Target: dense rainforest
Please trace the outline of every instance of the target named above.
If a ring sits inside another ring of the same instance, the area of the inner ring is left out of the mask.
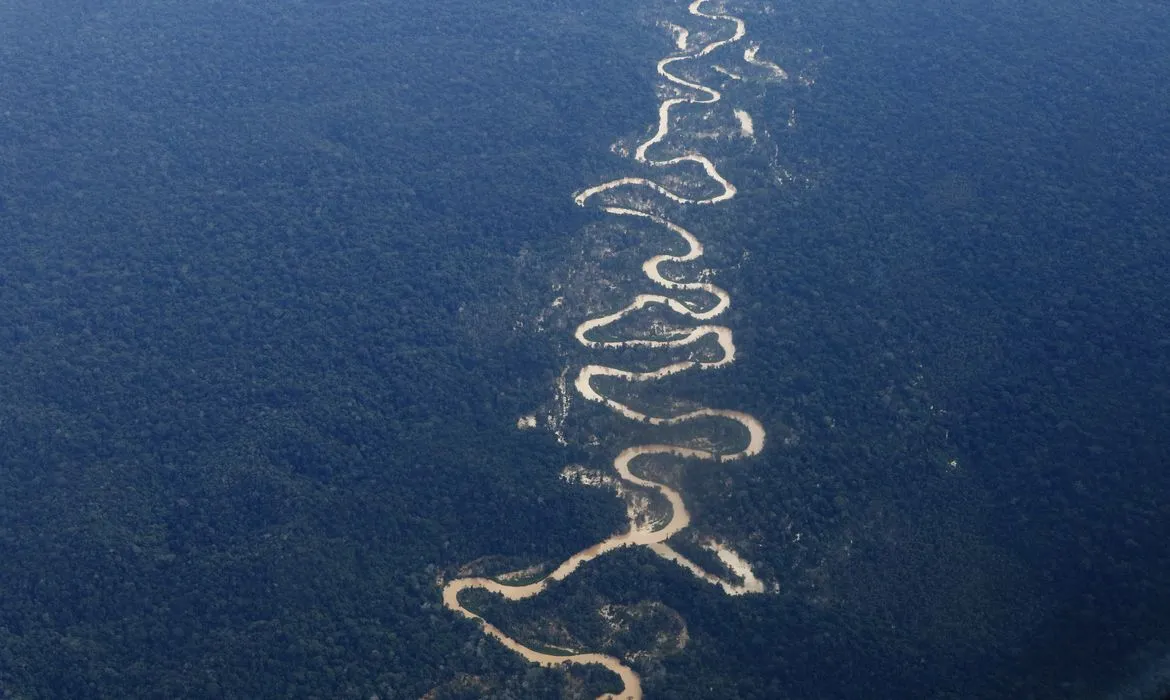
[[[609,147],[644,138],[655,122],[655,61],[675,49],[662,21],[687,24],[686,5],[672,2],[327,2],[13,2],[0,8],[0,698],[593,697],[616,687],[601,669],[545,670],[527,664],[440,605],[440,582],[469,567],[493,574],[559,560],[624,526],[624,508],[612,494],[560,479],[565,464],[596,466],[645,430],[574,404],[564,446],[548,430],[517,431],[517,417],[549,410],[558,376],[586,356],[570,339],[593,271],[630,278],[655,243],[599,232],[597,214],[572,205],[572,192],[630,169]],[[721,207],[686,210],[718,282],[732,292],[737,364],[673,382],[663,393],[754,413],[770,431],[767,451],[748,463],[673,470],[703,531],[735,544],[770,586],[767,594],[731,598],[642,550],[619,551],[523,604],[476,597],[474,607],[532,643],[604,648],[632,659],[650,698],[1156,698],[1170,689],[1170,498],[1170,371],[1170,201],[1168,9],[1152,3],[951,2],[932,8],[843,0],[800,5],[727,0],[765,52],[794,76],[784,84],[726,81],[726,100],[755,116],[755,139],[709,145],[740,196]],[[585,257],[616,242],[629,247],[595,267]]]

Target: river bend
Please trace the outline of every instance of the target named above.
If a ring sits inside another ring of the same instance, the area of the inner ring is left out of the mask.
[[[574,195],[575,204],[588,207],[598,198],[600,211],[613,217],[628,217],[652,223],[680,238],[686,249],[682,254],[656,254],[642,263],[643,274],[663,291],[639,295],[618,311],[585,320],[574,331],[580,345],[600,351],[624,348],[678,349],[712,338],[719,349],[717,357],[671,362],[651,371],[630,371],[598,363],[582,366],[572,385],[583,400],[600,404],[627,419],[648,425],[669,426],[712,417],[742,425],[745,441],[738,448],[727,451],[668,444],[641,444],[622,449],[612,464],[618,479],[629,486],[657,491],[670,506],[668,521],[640,528],[631,515],[627,529],[572,555],[539,580],[521,586],[483,577],[458,578],[443,585],[442,600],[447,609],[480,623],[484,632],[529,661],[545,666],[598,664],[617,674],[624,687],[604,699],[641,700],[641,679],[633,669],[617,657],[593,652],[547,653],[523,645],[462,604],[459,594],[468,589],[483,589],[513,601],[537,596],[552,583],[564,580],[584,564],[622,547],[645,547],[732,596],[764,592],[764,586],[741,557],[726,547],[713,543],[708,547],[739,580],[731,580],[709,572],[671,547],[669,540],[690,526],[690,515],[682,494],[668,486],[635,473],[634,464],[645,456],[668,455],[679,459],[720,463],[750,458],[764,450],[766,436],[763,425],[751,415],[737,410],[704,408],[673,415],[656,415],[640,411],[601,391],[596,380],[606,378],[634,383],[658,381],[686,371],[715,369],[735,362],[736,350],[731,329],[715,322],[732,304],[728,292],[710,282],[676,279],[661,271],[662,264],[691,262],[703,256],[703,244],[694,233],[656,213],[614,203],[626,189],[648,190],[675,204],[712,206],[736,197],[737,190],[708,156],[695,152],[657,160],[652,153],[671,133],[672,113],[681,106],[717,104],[723,97],[719,90],[683,77],[674,70],[746,37],[745,21],[720,11],[705,11],[710,0],[693,0],[688,8],[691,15],[728,27],[719,31],[720,38],[695,47],[695,33],[671,24],[679,52],[657,61],[657,74],[679,92],[659,103],[655,133],[636,147],[634,160],[653,169],[665,169],[687,164],[698,165],[713,187],[707,197],[689,197],[645,176],[620,177],[584,189]],[[658,337],[623,340],[597,340],[595,334],[639,310],[661,305],[677,316],[697,322],[693,327]],[[744,60],[783,78],[788,77],[780,67],[757,56],[759,46],[754,43],[743,52]],[[692,301],[696,292],[710,300],[704,305]],[[686,302],[671,296],[671,292],[687,292]]]

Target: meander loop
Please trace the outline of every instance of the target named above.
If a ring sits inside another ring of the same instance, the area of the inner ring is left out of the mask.
[[[660,264],[694,261],[703,255],[703,245],[693,233],[659,215],[621,206],[605,205],[600,210],[611,215],[640,218],[657,225],[680,237],[688,248],[682,255],[656,254],[641,265],[646,276],[665,291],[703,292],[715,301],[707,307],[698,306],[661,294],[642,294],[617,312],[586,320],[576,328],[575,337],[583,346],[598,350],[634,347],[667,349],[692,345],[713,336],[721,352],[715,359],[694,359],[672,363],[653,371],[633,372],[595,363],[582,367],[573,386],[584,400],[599,403],[630,420],[657,426],[670,426],[704,418],[724,419],[740,424],[747,434],[747,446],[730,453],[679,445],[647,444],[624,448],[612,463],[619,478],[627,484],[656,491],[670,504],[670,520],[657,529],[640,529],[631,517],[628,529],[573,555],[541,579],[525,585],[513,585],[482,577],[458,578],[444,585],[442,599],[446,608],[480,623],[484,632],[529,661],[544,666],[597,664],[615,673],[624,685],[620,693],[601,696],[603,700],[641,700],[641,678],[618,658],[600,653],[549,653],[528,648],[461,604],[459,594],[468,589],[483,589],[515,602],[538,595],[552,582],[564,580],[585,563],[622,547],[643,546],[733,596],[765,590],[747,563],[721,544],[709,547],[727,567],[739,576],[741,584],[713,575],[666,544],[668,540],[690,526],[690,514],[679,491],[635,474],[630,465],[644,456],[660,455],[719,463],[757,456],[766,444],[763,425],[749,414],[732,410],[704,408],[670,416],[652,416],[605,395],[594,386],[594,379],[611,378],[634,383],[661,379],[692,369],[714,369],[734,362],[736,352],[730,328],[704,323],[719,316],[730,306],[730,295],[712,283],[673,280],[659,271]],[[717,187],[717,194],[704,198],[688,198],[644,177],[623,177],[579,191],[573,201],[583,207],[595,196],[623,188],[646,188],[678,204],[711,205],[732,199],[737,191],[708,157],[694,152],[658,161],[647,154],[670,133],[671,111],[679,105],[715,104],[722,98],[721,92],[670,72],[672,64],[701,58],[746,36],[746,26],[741,19],[726,14],[701,10],[708,0],[693,0],[687,9],[693,16],[734,24],[733,36],[711,42],[698,49],[660,59],[656,72],[668,82],[692,94],[665,99],[659,106],[657,129],[653,135],[637,147],[634,156],[639,163],[660,169],[687,163],[698,165]],[[680,316],[704,322],[684,333],[672,333],[667,339],[593,340],[591,334],[651,305],[661,305]],[[745,52],[745,59],[758,64],[754,46]],[[686,34],[677,46],[686,52]]]

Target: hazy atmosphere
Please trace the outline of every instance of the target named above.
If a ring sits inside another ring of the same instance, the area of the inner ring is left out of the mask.
[[[1170,6],[1142,0],[973,2],[694,0],[314,1],[0,0],[0,698],[427,698],[1161,700],[1170,694],[1170,199]]]

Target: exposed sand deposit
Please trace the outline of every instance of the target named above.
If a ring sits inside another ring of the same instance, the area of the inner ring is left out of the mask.
[[[675,109],[719,103],[721,92],[673,72],[745,37],[747,29],[743,20],[719,11],[703,11],[709,0],[693,0],[688,8],[690,15],[723,28],[720,39],[695,47],[693,33],[670,23],[679,53],[659,60],[656,73],[677,90],[659,104],[656,131],[633,151],[635,161],[656,170],[689,164],[699,166],[710,186],[707,196],[689,196],[647,177],[622,177],[585,188],[573,197],[578,206],[586,206],[603,194],[599,210],[607,215],[642,220],[673,234],[686,246],[683,254],[656,254],[641,264],[644,275],[662,291],[638,295],[618,310],[582,321],[575,329],[575,339],[586,348],[601,351],[633,348],[675,350],[705,342],[703,352],[692,351],[689,359],[671,362],[652,370],[633,371],[602,364],[588,364],[581,368],[571,386],[581,399],[604,406],[627,419],[653,426],[672,426],[713,419],[741,425],[742,444],[717,447],[671,444],[641,444],[622,449],[612,463],[614,477],[602,476],[582,467],[567,467],[562,478],[578,483],[657,492],[669,505],[669,516],[651,522],[631,508],[626,529],[574,554],[538,580],[521,585],[510,585],[505,578],[466,577],[445,583],[442,602],[450,610],[481,623],[484,632],[529,661],[545,666],[599,664],[620,677],[623,689],[604,698],[635,700],[642,698],[641,678],[620,658],[600,653],[571,651],[548,653],[525,646],[463,605],[459,594],[469,589],[481,589],[514,601],[537,596],[553,583],[569,578],[580,566],[622,547],[645,547],[730,595],[761,593],[765,588],[745,559],[725,545],[706,539],[702,544],[734,578],[711,573],[670,546],[667,542],[690,526],[691,515],[680,491],[638,473],[638,461],[665,455],[682,461],[721,464],[756,456],[765,448],[765,427],[752,415],[736,410],[708,408],[661,414],[633,407],[606,393],[604,387],[619,383],[657,382],[686,371],[716,369],[736,361],[736,349],[731,329],[715,322],[732,304],[728,292],[708,281],[709,270],[692,279],[679,279],[666,272],[703,256],[703,244],[693,232],[647,209],[647,193],[684,205],[713,205],[735,198],[737,191],[708,156],[693,151],[659,160],[651,154],[670,134]],[[696,325],[652,333],[650,337],[624,340],[608,339],[602,332],[629,316],[652,307],[663,309]],[[782,75],[780,67],[757,57],[758,45],[751,45],[742,55],[750,63]],[[751,118],[744,110],[735,110],[741,134],[750,137],[755,133]],[[536,417],[522,416],[517,427],[534,428]],[[562,376],[561,395],[566,413],[568,401]],[[740,75],[722,71],[738,81]]]

